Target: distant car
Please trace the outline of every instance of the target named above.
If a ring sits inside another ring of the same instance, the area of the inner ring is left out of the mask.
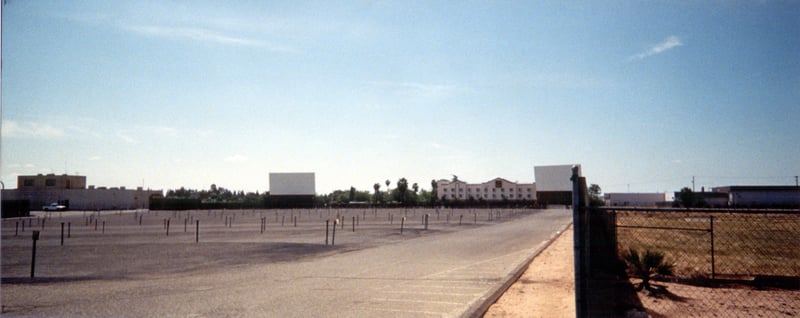
[[[66,210],[66,206],[62,205],[60,205],[57,203],[51,203],[50,205],[46,205],[42,207],[43,211],[61,211]]]

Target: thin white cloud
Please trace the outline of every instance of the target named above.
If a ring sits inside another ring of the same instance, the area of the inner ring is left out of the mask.
[[[102,160],[102,157],[98,156],[93,156],[87,159],[90,161],[97,161]]]
[[[207,29],[192,27],[174,27],[150,25],[124,25],[121,27],[125,30],[144,35],[157,37],[187,39],[197,41],[227,45],[253,47],[258,47],[277,52],[295,52],[295,49],[288,47],[276,45],[259,40],[245,37],[227,35]]]
[[[12,120],[4,120],[2,123],[2,136],[9,138],[27,138],[46,139],[59,138],[65,136],[65,133],[63,129],[44,123],[23,122],[19,122]]]
[[[669,36],[661,42],[641,52],[630,57],[629,60],[640,60],[652,56],[663,53],[674,48],[679,47],[685,44],[676,36],[672,35]]]
[[[117,137],[118,137],[127,143],[132,144],[137,144],[138,142],[136,139],[130,136],[123,132],[117,132]]]
[[[240,154],[235,154],[225,158],[224,160],[230,162],[243,162],[248,160],[249,159],[247,156]]]

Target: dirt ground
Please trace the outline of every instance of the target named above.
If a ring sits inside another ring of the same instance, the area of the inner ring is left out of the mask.
[[[573,233],[571,225],[566,231],[562,233],[551,245],[535,258],[528,268],[518,281],[512,285],[496,303],[489,308],[484,317],[575,317],[574,276],[572,242]]]
[[[800,316],[800,291],[796,290],[772,289],[758,289],[748,286],[732,286],[728,288],[719,288],[703,287],[681,284],[657,282],[658,288],[665,288],[663,292],[659,292],[655,294],[645,291],[638,292],[639,298],[651,317],[795,317]]]
[[[633,310],[627,311],[627,316],[635,317],[800,317],[800,290],[784,289],[758,289],[749,286],[735,285],[714,288],[664,282],[657,282],[653,284],[664,290],[656,295],[646,291],[641,291],[636,294],[649,315]],[[521,278],[493,305],[489,309],[483,317],[574,317],[575,313],[572,226],[550,246],[535,258]],[[638,284],[639,280],[631,279],[632,284]]]

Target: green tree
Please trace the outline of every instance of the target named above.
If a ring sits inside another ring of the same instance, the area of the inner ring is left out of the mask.
[[[419,187],[417,183],[415,182],[414,184],[413,182],[412,189],[415,194],[418,193],[419,189]]]
[[[432,192],[427,191],[423,189],[421,189],[417,197],[417,199],[416,203],[420,205],[428,204],[433,203],[433,201]]]
[[[685,207],[702,207],[706,205],[705,200],[699,195],[695,193],[688,187],[683,187],[680,191],[676,197],[675,205]]]
[[[373,202],[377,204],[380,200],[380,189],[381,185],[379,183],[375,183],[373,186],[375,193],[374,191]]]
[[[601,194],[602,190],[600,186],[596,184],[591,184],[589,188],[588,189],[590,200],[590,206],[601,206],[605,205],[604,199],[603,198]]]
[[[397,189],[400,193],[401,201],[404,206],[406,203],[406,194],[408,187],[408,181],[404,178],[400,178],[398,182],[397,183]]]
[[[356,189],[352,186],[350,187],[349,196],[349,201],[351,202],[355,201],[356,191]]]
[[[431,204],[434,204],[436,201],[438,197],[438,185],[435,179],[434,178],[431,182],[432,189],[430,199],[431,197]]]

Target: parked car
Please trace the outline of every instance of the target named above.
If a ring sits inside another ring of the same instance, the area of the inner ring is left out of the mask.
[[[58,204],[59,203],[51,203],[51,204],[43,206],[42,209],[44,211],[61,211],[66,210],[66,206]]]

